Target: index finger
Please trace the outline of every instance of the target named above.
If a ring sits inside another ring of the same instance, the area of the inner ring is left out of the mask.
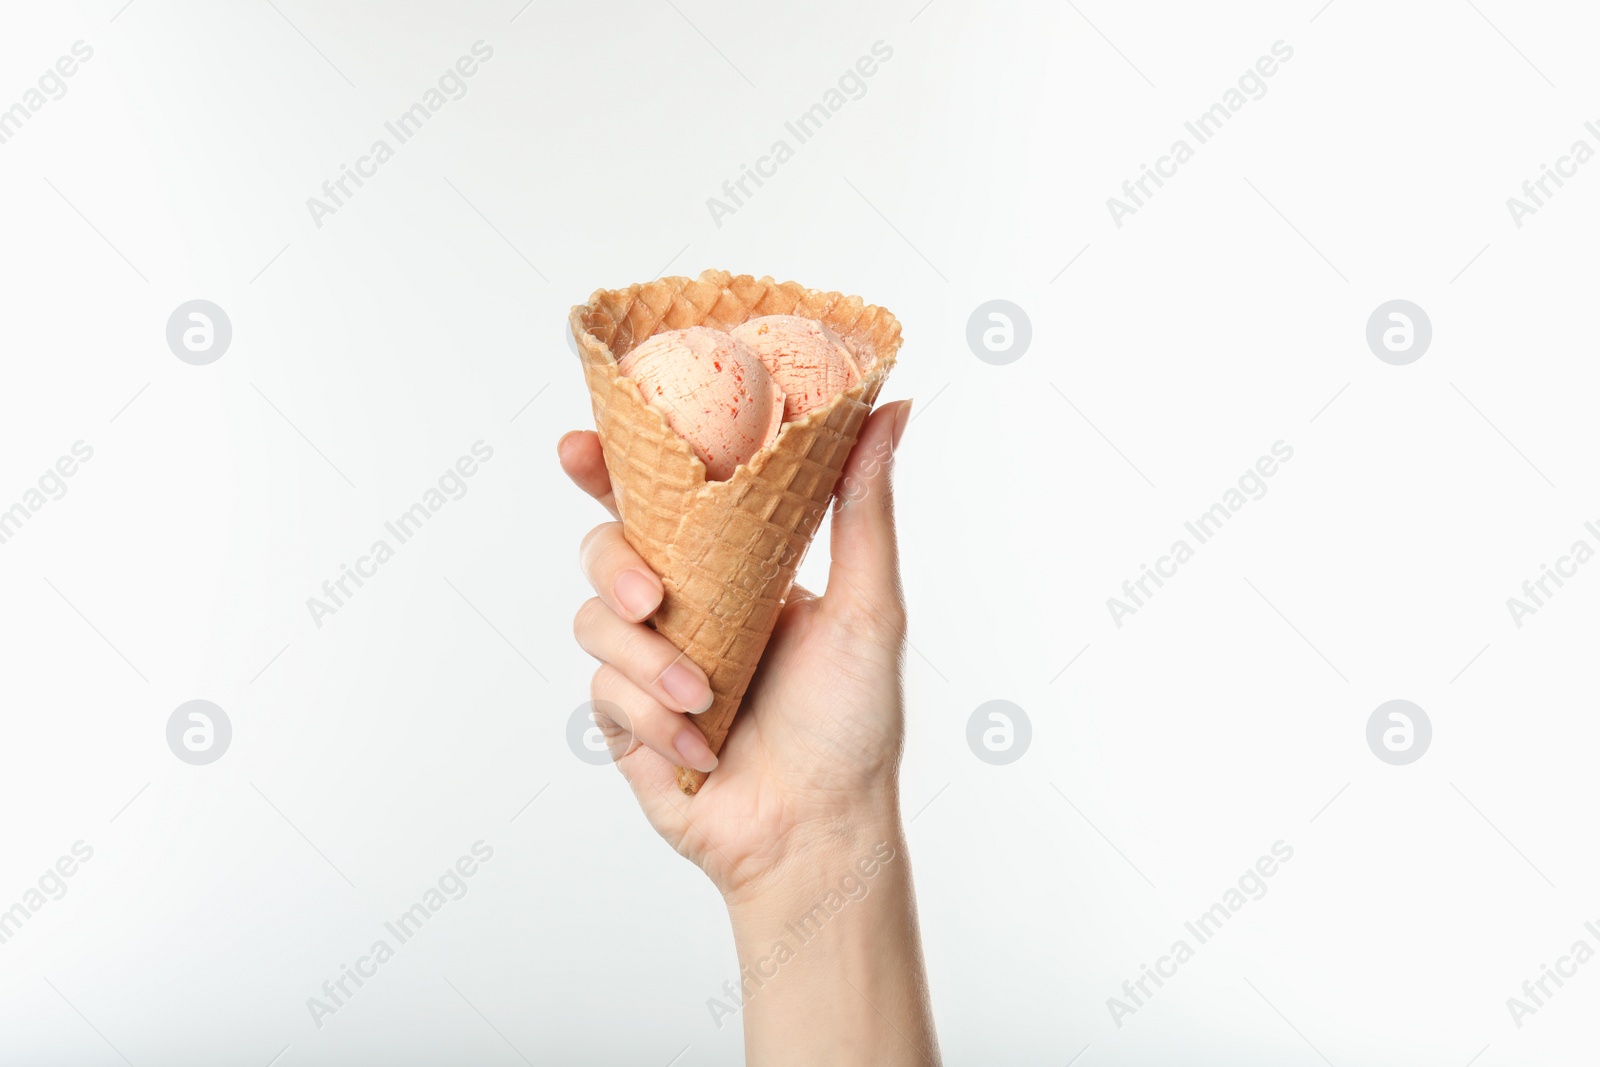
[[[619,516],[610,479],[597,433],[593,431],[571,431],[563,436],[558,443],[558,455],[563,470],[578,487],[595,499],[615,518]]]

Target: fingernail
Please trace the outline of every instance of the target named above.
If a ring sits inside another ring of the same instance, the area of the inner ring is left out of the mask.
[[[642,619],[650,615],[660,603],[661,589],[655,580],[637,570],[627,570],[619,574],[614,584],[614,595],[619,605],[635,619]]]
[[[891,438],[891,449],[897,448],[905,429],[909,422],[914,400],[907,400],[902,402],[897,412]]]
[[[707,681],[695,670],[680,660],[676,661],[665,670],[659,680],[664,690],[687,712],[698,714],[709,709],[713,701],[713,695]]]
[[[679,753],[684,765],[704,773],[708,773],[715,769],[719,761],[697,728],[691,725],[686,725],[673,740],[673,747]]]

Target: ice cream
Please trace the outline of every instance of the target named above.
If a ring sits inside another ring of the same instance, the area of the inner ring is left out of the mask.
[[[661,578],[666,593],[651,622],[657,632],[706,673],[715,698],[709,711],[689,715],[714,752],[721,752],[776,624],[789,599],[796,570],[828,510],[851,451],[901,347],[901,327],[892,312],[847,294],[810,289],[795,283],[708,270],[696,278],[668,277],[620,289],[596,291],[587,303],[573,308],[568,321],[579,349],[617,509],[627,541]],[[699,325],[719,329],[780,309],[820,321],[848,343],[862,379],[804,419],[787,423],[770,446],[727,481],[703,480],[704,464],[618,366],[633,341],[663,329]],[[707,774],[681,766],[675,772],[682,793],[693,795],[707,783]],[[857,244],[876,239],[864,230]]]
[[[698,327],[656,334],[625,355],[618,363],[618,372],[634,380],[646,401],[663,412],[671,428],[684,439],[704,464],[708,481],[728,480],[736,469],[773,441],[780,430],[785,410],[784,394],[753,350],[721,330]]]
[[[722,481],[775,440],[783,422],[794,421],[862,380],[862,369],[838,335],[821,322],[795,315],[770,315],[747,320],[727,332],[703,326],[661,333],[650,337],[618,362],[618,372],[636,383],[645,399],[664,413],[671,428],[686,440],[704,464],[708,481]]]
[[[754,351],[784,394],[784,420],[793,421],[861,380],[861,368],[837,335],[821,322],[793,315],[769,315],[749,320],[733,328],[730,334]]]

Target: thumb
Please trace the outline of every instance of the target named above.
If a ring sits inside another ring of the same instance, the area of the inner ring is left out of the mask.
[[[831,532],[831,566],[823,604],[840,619],[860,623],[896,640],[903,629],[904,610],[899,579],[891,477],[895,448],[910,418],[912,400],[882,406],[869,416],[839,478]]]

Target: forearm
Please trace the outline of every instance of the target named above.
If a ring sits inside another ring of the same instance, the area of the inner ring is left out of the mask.
[[[788,1065],[935,1065],[941,1063],[930,1008],[909,860],[897,812],[869,818],[809,852],[777,884],[729,905],[741,969],[740,980],[747,1061],[752,1067]]]

